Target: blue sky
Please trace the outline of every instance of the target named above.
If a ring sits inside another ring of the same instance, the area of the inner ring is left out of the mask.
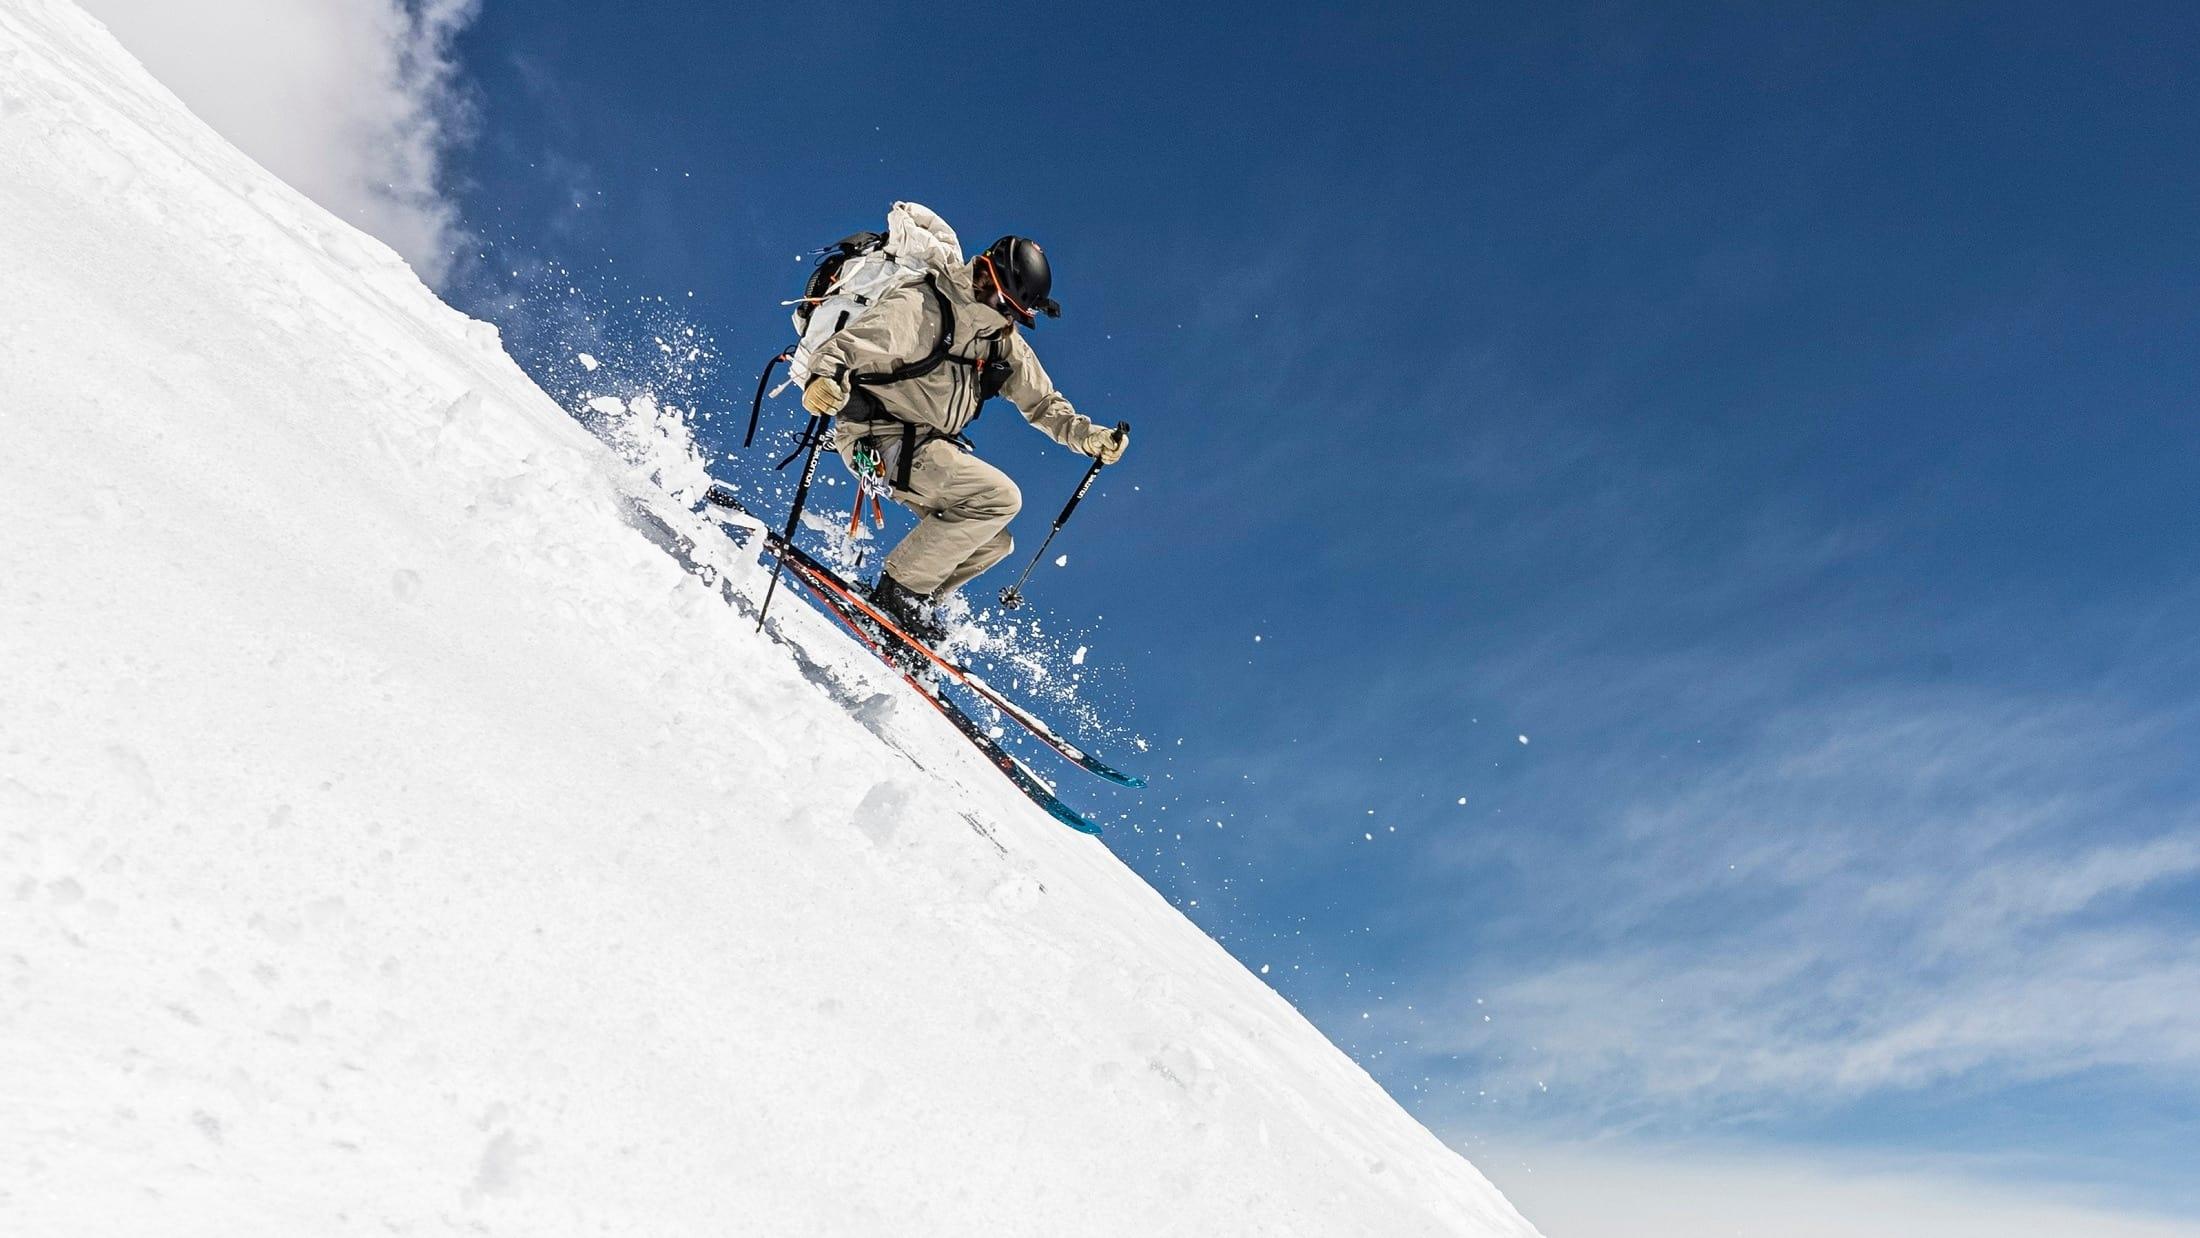
[[[1114,846],[1521,1200],[1580,1234],[1652,1233],[1644,1190],[1716,1182],[1738,1211],[1671,1224],[1792,1232],[1800,1196],[1944,1235],[1959,1214],[1999,1232],[2200,1233],[2200,743],[2199,392],[2200,16],[2187,5],[1688,6],[1637,4],[1327,8],[722,6],[439,0],[430,29],[355,94],[435,152],[438,195],[406,182],[427,231],[471,236],[445,286],[567,392],[578,346],[606,357],[594,386],[670,382],[722,449],[803,272],[793,255],[877,222],[895,198],[935,206],[974,243],[1019,230],[1049,246],[1066,315],[1034,338],[1052,374],[1088,414],[1135,423],[1133,450],[1080,512],[1030,591],[1057,623],[1081,626],[1163,784],[1107,803]],[[1018,535],[1033,545],[1082,467],[1000,408],[976,432],[1030,496]],[[645,337],[672,324],[708,341],[710,364],[664,375]],[[370,192],[391,179],[376,142],[350,174]],[[2186,1227],[2110,1229],[2124,1211],[2184,1218]],[[235,123],[294,115],[237,94]],[[209,92],[262,79],[209,73]]]

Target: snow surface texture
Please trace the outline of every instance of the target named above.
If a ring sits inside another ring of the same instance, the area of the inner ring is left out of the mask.
[[[1420,1127],[1300,1016],[1094,842],[1051,823],[791,595],[778,644],[727,598],[758,586],[752,558],[653,488],[526,380],[489,329],[439,304],[392,254],[279,184],[196,121],[72,4],[9,0],[0,12],[0,834],[0,1232],[11,1235],[640,1234],[1530,1235],[1534,1232],[1473,1168]],[[638,530],[631,494],[653,507],[691,571]]]

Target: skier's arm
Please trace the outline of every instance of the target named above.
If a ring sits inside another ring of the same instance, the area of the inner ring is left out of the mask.
[[[921,285],[905,285],[886,294],[861,319],[830,337],[815,353],[811,366],[812,374],[833,378],[844,387],[852,386],[852,378],[881,374],[922,355],[926,349],[918,344],[925,317],[924,311],[929,292]]]
[[[1061,445],[1089,454],[1088,444],[1093,437],[1094,423],[1076,410],[1069,400],[1058,392],[1028,343],[1019,333],[1011,336],[1010,354],[1011,372],[1001,392],[1016,406],[1027,421]]]

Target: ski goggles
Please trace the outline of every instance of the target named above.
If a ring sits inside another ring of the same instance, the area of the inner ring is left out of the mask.
[[[1006,283],[989,254],[981,253],[976,260],[983,264],[989,275],[994,292],[990,300],[991,307],[1003,313],[1011,313],[1026,327],[1035,326],[1036,318],[1035,312],[1019,303],[1007,290]]]

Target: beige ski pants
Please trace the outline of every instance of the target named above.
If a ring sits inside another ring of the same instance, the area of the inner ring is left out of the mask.
[[[1008,556],[1015,545],[1006,527],[1021,508],[1021,492],[1009,476],[951,439],[935,437],[918,445],[911,468],[909,489],[894,488],[893,498],[921,518],[919,523],[886,557],[883,568],[901,585],[919,594],[944,596]],[[883,463],[885,478],[896,478],[902,439],[898,425],[848,426],[839,437],[838,451],[853,472],[857,444],[868,441]]]

